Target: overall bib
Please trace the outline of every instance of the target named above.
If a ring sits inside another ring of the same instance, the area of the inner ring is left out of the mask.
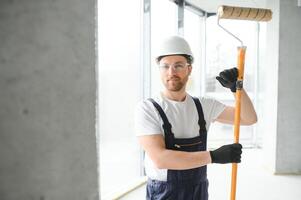
[[[197,168],[185,170],[167,170],[167,182],[163,181],[153,180],[149,179],[147,183],[147,200],[208,200],[208,190],[207,167],[203,166]],[[199,120],[198,122],[199,126],[199,132],[198,136],[191,138],[176,138],[172,132],[172,127],[168,120],[166,115],[160,105],[153,100],[154,99],[149,99],[153,104],[159,113],[163,121],[163,126],[165,137],[165,142],[166,148],[171,150],[191,152],[202,151],[206,151],[207,145],[207,133],[205,125],[206,125],[201,104],[198,98],[192,98],[196,106],[198,112]]]

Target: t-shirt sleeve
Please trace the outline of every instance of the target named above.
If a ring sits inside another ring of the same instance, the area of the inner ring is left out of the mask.
[[[161,122],[158,114],[154,107],[150,101],[145,100],[137,104],[135,111],[134,123],[136,136],[151,135],[158,134],[162,134],[162,132],[160,126]]]
[[[223,112],[226,107],[226,105],[217,100],[210,98],[205,97],[200,99],[203,106],[204,114],[204,115],[206,122],[212,122]]]

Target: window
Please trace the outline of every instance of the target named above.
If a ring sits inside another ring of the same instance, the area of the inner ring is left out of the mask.
[[[206,81],[205,95],[213,97],[229,105],[234,105],[234,98],[231,92],[221,86],[215,78],[221,70],[237,66],[237,46],[241,46],[237,40],[221,29],[217,24],[217,18],[214,16],[206,19],[206,56],[205,73],[204,77]],[[241,39],[247,47],[245,60],[244,83],[244,87],[248,93],[253,102],[256,102],[256,89],[258,53],[257,54],[258,45],[258,23],[249,21],[229,20],[220,20],[221,24],[230,31]],[[210,128],[209,140],[212,144],[228,142],[233,142],[233,126],[216,123]],[[248,127],[240,126],[240,141],[246,145],[253,145],[254,134],[254,126]]]
[[[162,1],[156,0],[152,0],[151,3],[151,48],[151,85],[151,95],[155,95],[160,91],[163,86],[162,86],[157,65],[155,62],[154,56],[155,50],[154,46],[160,41],[166,37],[171,35],[175,35],[177,34],[176,25],[176,7],[175,3],[166,0]]]
[[[194,96],[201,96],[202,90],[202,78],[200,78],[202,74],[202,70],[204,69],[204,64],[202,63],[204,60],[204,53],[201,48],[205,46],[204,41],[204,30],[205,32],[204,26],[205,18],[197,15],[186,9],[184,11],[184,36],[190,45],[192,52],[194,56],[194,61],[191,75],[187,84],[187,92]]]
[[[123,188],[140,177],[140,148],[138,144],[133,129],[134,109],[141,95],[139,87],[140,83],[141,31],[141,4],[140,0],[129,1],[121,1],[99,0],[98,33],[98,47],[99,57],[98,61],[99,65],[98,69],[99,101],[99,136],[98,140],[99,146],[100,170],[100,183],[101,199],[107,199],[107,197]]]

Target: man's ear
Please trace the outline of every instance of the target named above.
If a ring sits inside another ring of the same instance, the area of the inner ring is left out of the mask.
[[[190,65],[188,66],[189,74],[188,73],[189,77],[192,71],[192,65]]]

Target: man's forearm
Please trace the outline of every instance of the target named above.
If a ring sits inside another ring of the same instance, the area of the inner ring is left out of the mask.
[[[179,170],[190,169],[200,167],[208,164],[211,163],[211,159],[210,154],[208,151],[188,152],[182,151],[178,151],[165,149],[160,152],[160,156],[157,157],[155,163],[159,169],[170,169]]]
[[[241,94],[241,123],[246,124],[244,125],[249,125],[253,124],[257,122],[257,115],[252,102],[248,95],[244,89],[242,89]]]

